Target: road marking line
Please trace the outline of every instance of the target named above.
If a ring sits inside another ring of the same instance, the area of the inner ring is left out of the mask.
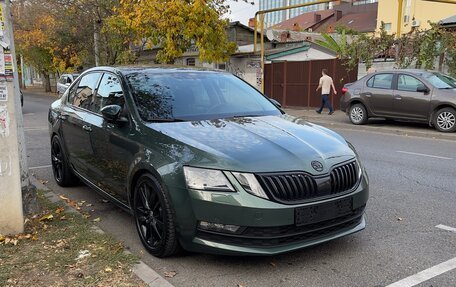
[[[437,228],[448,231],[455,232],[456,234],[456,228],[455,228],[448,226],[440,224],[436,226],[435,227]]]
[[[40,169],[52,167],[52,165],[44,165],[42,166],[30,167],[29,170]]]
[[[419,284],[432,278],[452,270],[456,268],[456,257],[449,260],[410,276],[385,287],[411,287]]]
[[[401,153],[413,155],[429,157],[441,159],[452,160],[453,158],[438,156],[426,154],[417,153],[404,151],[396,151],[397,153]]]

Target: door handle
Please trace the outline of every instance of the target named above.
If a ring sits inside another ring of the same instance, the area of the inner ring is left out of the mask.
[[[396,95],[395,94],[394,99],[398,100],[402,100],[402,97],[400,95]]]
[[[367,97],[371,97],[373,95],[370,93],[365,93],[366,98]]]
[[[92,127],[88,125],[83,125],[82,127],[85,131],[90,132],[92,132]]]

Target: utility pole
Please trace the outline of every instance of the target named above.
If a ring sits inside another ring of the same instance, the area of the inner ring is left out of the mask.
[[[281,7],[257,11],[255,14],[255,18],[254,25],[255,23],[254,32],[254,47],[253,49],[255,54],[257,51],[257,40],[258,26],[257,21],[259,17],[260,23],[260,64],[262,71],[261,70],[262,77],[261,81],[262,85],[261,88],[261,92],[264,92],[264,65],[265,67],[264,58],[265,53],[264,48],[264,23],[265,15],[272,12],[281,11],[297,8],[333,2],[335,0],[317,0],[303,4],[299,4]]]
[[[1,20],[0,35],[0,128],[0,234],[4,235],[22,233],[24,226],[22,190],[28,190],[29,186],[28,170],[26,160],[22,112],[20,101],[20,96],[18,76],[13,34],[12,23],[9,0],[0,0],[0,16]]]

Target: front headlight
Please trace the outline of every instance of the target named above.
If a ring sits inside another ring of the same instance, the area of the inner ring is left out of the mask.
[[[233,187],[225,176],[222,171],[209,169],[199,168],[184,166],[184,173],[186,181],[187,187],[191,189],[210,191],[226,191],[231,192],[235,191]]]
[[[256,196],[263,198],[268,199],[268,197],[264,191],[260,184],[254,175],[250,173],[243,173],[233,172],[234,177],[235,177],[244,189],[249,193]]]

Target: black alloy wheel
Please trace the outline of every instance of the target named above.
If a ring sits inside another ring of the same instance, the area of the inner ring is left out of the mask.
[[[77,177],[73,173],[66,160],[65,154],[62,148],[62,146],[58,137],[54,136],[51,142],[51,157],[52,167],[54,178],[58,185],[65,187],[75,185],[78,181]]]
[[[170,206],[168,198],[163,188],[156,178],[148,174],[144,174],[138,180],[135,187],[133,203],[136,227],[141,240],[145,248],[153,255],[159,257],[166,257],[175,254],[178,249],[178,245],[175,228],[174,215]]]

